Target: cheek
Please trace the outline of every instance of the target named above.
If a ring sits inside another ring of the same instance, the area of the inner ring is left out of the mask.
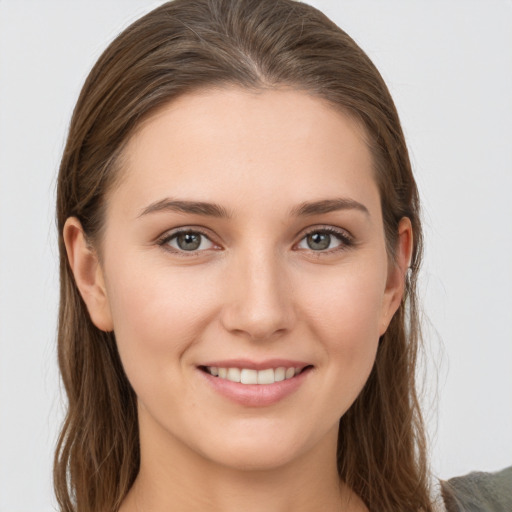
[[[360,344],[367,340],[379,338],[379,330],[383,309],[383,302],[386,278],[386,269],[377,263],[372,267],[368,265],[346,269],[336,270],[324,276],[313,285],[306,285],[303,292],[308,295],[309,317],[315,320],[312,324],[316,326],[324,333],[325,337],[333,342],[333,348],[354,345],[353,349],[358,350]]]
[[[316,287],[308,286],[309,295],[307,316],[310,328],[314,329],[314,337],[321,342],[325,361],[328,371],[328,378],[332,399],[336,401],[336,407],[341,407],[340,416],[345,412],[358,395],[367,380],[374,363],[379,341],[379,329],[381,322],[383,299],[385,284],[385,268],[379,270],[378,264],[373,267],[366,266],[360,271],[353,269],[349,272],[340,272],[323,283],[319,282]]]
[[[201,279],[197,274],[192,283],[189,274],[160,265],[149,266],[146,262],[127,258],[111,267],[107,287],[114,325],[114,330],[119,351],[126,373],[134,388],[141,379],[145,381],[160,375],[167,379],[178,372],[182,363],[182,354],[197,340],[202,329],[208,321],[212,304],[205,286],[199,286]]]

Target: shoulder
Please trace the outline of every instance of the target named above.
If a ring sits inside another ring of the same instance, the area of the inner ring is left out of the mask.
[[[441,490],[442,496],[445,502],[447,512],[501,512],[512,511],[512,466],[501,471],[492,473],[480,472],[473,472],[464,476],[452,478],[446,481],[441,481]]]

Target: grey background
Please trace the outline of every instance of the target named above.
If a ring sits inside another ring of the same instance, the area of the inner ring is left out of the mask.
[[[403,123],[424,205],[426,256],[421,286],[425,312],[427,355],[426,405],[433,469],[438,476],[447,477],[473,470],[493,470],[512,464],[512,200],[512,2],[508,0],[411,1],[319,0],[313,2],[358,41],[378,66],[392,91]],[[125,26],[161,2],[137,0],[66,1],[0,0],[0,512],[53,511],[51,468],[53,449],[63,408],[55,359],[55,340],[58,287],[56,236],[53,217],[56,172],[72,108],[87,72],[109,41]]]

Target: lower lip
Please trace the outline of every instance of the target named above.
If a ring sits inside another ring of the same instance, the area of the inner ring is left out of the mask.
[[[306,379],[312,368],[308,368],[292,378],[266,385],[262,384],[243,384],[216,377],[202,370],[198,370],[217,393],[241,405],[251,407],[262,407],[271,405],[279,402],[296,391]]]

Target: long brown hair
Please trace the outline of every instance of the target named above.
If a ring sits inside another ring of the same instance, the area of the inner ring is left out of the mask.
[[[75,283],[67,258],[63,238],[63,227],[67,217],[78,217],[90,242],[99,247],[104,220],[106,193],[114,187],[122,166],[123,147],[141,121],[179,95],[205,87],[231,84],[253,89],[287,86],[314,94],[359,120],[364,126],[374,161],[375,180],[379,186],[389,258],[392,263],[400,218],[409,217],[414,231],[414,248],[402,304],[381,339],[374,368],[360,396],[340,421],[337,459],[340,477],[358,494],[372,511],[431,511],[424,431],[416,390],[415,373],[420,336],[416,298],[416,279],[421,257],[422,240],[418,195],[399,118],[388,90],[376,68],[355,42],[320,11],[292,0],[176,0],[160,6],[131,25],[112,42],[95,65],[84,84],[73,115],[59,173],[57,200],[61,287],[58,339],[59,364],[69,404],[56,450],[54,470],[55,492],[62,511],[85,512],[117,510],[137,476],[140,458],[135,394],[125,375],[117,351],[114,333],[101,332],[92,322]]]

